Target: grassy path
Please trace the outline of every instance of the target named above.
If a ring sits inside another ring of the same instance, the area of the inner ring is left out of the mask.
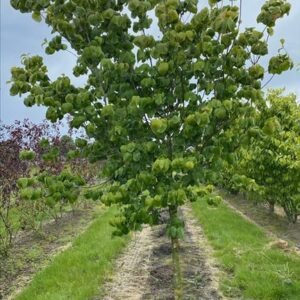
[[[260,226],[265,229],[270,233],[274,234],[280,238],[287,241],[292,244],[300,250],[300,221],[294,224],[289,223],[283,211],[280,207],[275,207],[275,213],[271,214],[267,206],[263,203],[258,203],[256,204],[251,201],[246,199],[241,195],[233,195],[223,190],[219,190],[218,193],[225,199],[228,204],[241,213],[252,220]]]
[[[116,208],[110,208],[100,215],[88,228],[88,229],[75,240],[70,248],[55,257],[51,265],[36,275],[33,280],[25,290],[14,299],[21,300],[61,300],[65,299],[80,300],[92,299],[93,296],[99,294],[99,288],[113,268],[113,262],[115,258],[121,251],[127,243],[130,237],[117,237],[112,239],[111,235],[113,228],[109,225],[109,221],[116,212]]]
[[[207,238],[214,250],[214,254],[225,273],[221,281],[221,289],[225,296],[236,299],[275,300],[299,300],[300,290],[300,258],[297,254],[290,252],[285,252],[281,249],[277,248],[261,229],[254,224],[249,222],[224,204],[222,204],[217,208],[209,207],[204,201],[193,203],[193,214],[199,221],[202,226]]]
[[[71,246],[71,242],[80,234],[86,230],[91,223],[99,214],[103,212],[103,205],[94,204],[78,208],[73,212],[66,212],[58,221],[50,220],[43,222],[43,231],[39,233],[28,229],[20,232],[15,238],[14,245],[10,248],[7,256],[0,256],[0,299],[8,299],[10,295],[14,294],[24,289],[32,279],[36,273],[43,269],[51,263],[56,255]]]

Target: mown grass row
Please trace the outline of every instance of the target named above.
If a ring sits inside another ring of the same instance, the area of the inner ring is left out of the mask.
[[[260,228],[246,220],[223,203],[217,208],[210,207],[207,203],[199,201],[192,204],[193,213],[203,227],[204,231],[213,249],[216,259],[225,271],[221,281],[221,289],[225,296],[237,299],[274,300],[300,300],[300,256],[294,253],[286,252],[273,246],[270,238]]]
[[[91,299],[95,296],[101,297],[101,292],[100,288],[107,275],[112,272],[114,260],[128,242],[129,237],[110,237],[114,229],[109,223],[113,216],[116,212],[116,208],[111,207],[98,216],[88,229],[73,242],[72,247],[58,255],[49,266],[35,276],[33,280],[25,290],[14,299],[19,300],[60,300],[64,299],[81,300]]]

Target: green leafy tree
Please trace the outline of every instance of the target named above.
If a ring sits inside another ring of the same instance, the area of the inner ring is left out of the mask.
[[[233,178],[233,183],[239,190],[244,189],[246,193],[250,192],[251,187],[250,180],[253,184],[252,195],[268,202],[272,213],[274,210],[274,205],[277,204],[283,208],[289,221],[295,223],[300,212],[300,153],[299,149],[300,133],[300,108],[295,95],[290,95],[284,96],[282,90],[273,90],[268,94],[266,105],[262,106],[257,113],[256,124],[248,133],[251,137],[251,141],[246,146],[240,150],[240,154],[236,165],[231,170],[237,174]]]
[[[42,230],[42,222],[46,216],[53,218],[57,221],[62,215],[66,207],[70,207],[74,208],[78,202],[80,194],[80,187],[84,185],[85,181],[84,177],[80,175],[76,167],[78,163],[76,161],[81,155],[80,150],[75,144],[72,139],[61,139],[57,136],[50,138],[41,136],[37,142],[39,151],[25,150],[20,151],[19,158],[23,161],[27,161],[28,168],[27,177],[21,177],[16,181],[19,192],[19,197],[24,204],[22,211],[22,224],[29,226],[38,231]],[[66,160],[66,147],[69,147],[70,141],[73,149],[68,152],[68,160]],[[29,209],[24,209],[27,205],[25,204],[29,204]],[[66,140],[68,144],[64,143]]]
[[[134,229],[139,229],[143,223],[155,224],[159,222],[160,212],[167,209],[170,217],[167,226],[167,233],[171,237],[174,261],[178,261],[179,238],[183,235],[184,225],[178,214],[178,208],[188,200],[193,201],[211,189],[199,187],[199,183],[217,181],[217,171],[225,161],[232,159],[231,151],[233,136],[229,128],[236,119],[252,115],[257,103],[264,102],[261,91],[262,81],[267,73],[278,74],[292,67],[292,62],[284,50],[270,59],[267,71],[259,62],[261,57],[268,54],[268,38],[277,20],[289,13],[290,4],[283,0],[266,1],[256,21],[266,26],[264,30],[249,28],[244,31],[240,30],[241,15],[234,1],[209,1],[209,7],[200,7],[197,0],[151,0],[147,1],[131,0],[88,1],[78,0],[41,0],[37,1],[11,0],[12,7],[24,13],[32,13],[32,17],[38,21],[44,20],[55,36],[46,46],[45,50],[48,55],[71,48],[78,58],[72,72],[76,77],[87,76],[86,84],[81,87],[75,87],[67,76],[63,75],[52,81],[40,56],[24,57],[22,61],[23,67],[12,68],[11,95],[29,93],[24,101],[27,106],[42,105],[48,107],[46,117],[54,122],[68,114],[72,116],[71,126],[75,128],[83,127],[94,143],[86,145],[85,152],[92,161],[105,159],[104,175],[114,181],[101,199],[106,204],[122,204],[122,214],[115,222],[119,234],[125,234]],[[179,288],[177,296],[180,300],[182,293]],[[176,279],[180,284],[180,274]],[[176,262],[178,275],[180,270]]]

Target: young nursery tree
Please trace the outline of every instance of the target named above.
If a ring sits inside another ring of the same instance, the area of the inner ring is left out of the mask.
[[[18,195],[18,191],[17,180],[21,177],[28,176],[30,172],[28,164],[20,159],[19,155],[22,150],[33,150],[35,153],[35,166],[40,162],[40,154],[39,140],[43,137],[49,137],[49,135],[55,131],[56,125],[50,123],[44,122],[40,124],[35,124],[26,119],[23,121],[17,121],[10,125],[0,124],[0,242],[0,252],[6,253],[13,240],[14,236],[21,226],[20,222],[21,216],[16,216],[16,211],[20,208],[21,204]]]
[[[285,96],[282,94],[283,90],[271,90],[267,98],[266,105],[262,106],[257,113],[256,120],[256,126],[251,129],[252,135],[251,140],[239,153],[239,158],[231,170],[236,173],[231,179],[238,189],[242,189],[248,193],[251,186],[250,182],[253,182],[252,191],[257,200],[259,193],[263,200],[268,202],[271,212],[273,212],[275,204],[280,205],[284,210],[289,221],[295,223],[300,213],[300,199],[299,195],[300,189],[300,151],[299,147],[300,135],[300,108],[295,95],[289,95]]]
[[[25,163],[21,161],[18,157],[21,146],[16,135],[9,136],[9,128],[1,124],[0,127],[0,188],[0,254],[6,254],[8,249],[12,242],[13,236],[15,232],[15,226],[11,213],[16,206],[16,201],[15,197],[16,189],[16,181],[20,175],[26,174],[27,169]]]
[[[266,71],[259,63],[261,57],[268,54],[268,41],[277,20],[290,12],[290,4],[285,0],[270,0],[265,2],[257,19],[266,28],[259,30],[254,28],[240,29],[241,17],[240,2],[210,0],[207,8],[196,0],[104,0],[11,0],[12,7],[24,13],[31,13],[35,21],[43,21],[52,28],[53,39],[46,44],[45,53],[51,55],[58,51],[71,51],[77,55],[77,62],[73,69],[74,76],[86,78],[86,83],[79,88],[72,84],[70,78],[64,75],[51,81],[40,56],[22,57],[23,67],[13,67],[11,95],[28,94],[23,102],[28,106],[41,105],[48,107],[46,117],[54,123],[69,113],[73,118],[71,125],[75,128],[83,127],[94,142],[82,144],[91,160],[106,160],[104,175],[112,180],[111,186],[101,199],[105,204],[122,203],[122,214],[114,222],[120,234],[125,234],[133,229],[139,229],[143,223],[158,224],[161,210],[167,209],[169,216],[167,232],[171,239],[175,259],[178,248],[178,239],[183,235],[184,225],[178,214],[178,208],[188,200],[192,201],[206,193],[207,189],[199,187],[199,182],[213,182],[223,160],[233,160],[230,150],[232,140],[237,138],[229,129],[233,121],[251,118],[257,104],[263,101],[261,86],[266,73],[279,74],[293,66],[284,49],[271,59]]]

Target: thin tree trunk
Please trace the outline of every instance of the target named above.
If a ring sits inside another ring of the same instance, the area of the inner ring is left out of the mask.
[[[174,273],[174,278],[175,288],[174,286],[175,294],[175,299],[178,300],[182,300],[183,298],[183,282],[181,266],[180,261],[179,246],[179,242],[178,238],[173,238],[171,239],[172,247],[172,258]]]
[[[270,214],[274,214],[275,210],[275,203],[271,202],[268,202],[269,206],[269,212]]]
[[[174,288],[175,300],[182,300],[183,298],[183,282],[181,266],[180,261],[180,252],[179,254],[180,246],[178,237],[171,237],[172,255],[172,259],[174,275]],[[169,215],[171,220],[178,217],[178,207],[176,206],[170,206],[169,209]]]

